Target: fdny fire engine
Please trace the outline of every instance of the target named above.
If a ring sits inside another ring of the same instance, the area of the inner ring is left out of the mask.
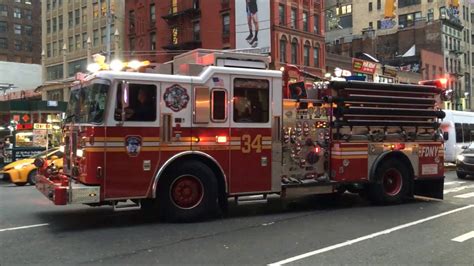
[[[35,187],[56,205],[85,204],[92,206],[111,205],[118,209],[130,207],[123,202],[133,202],[136,206],[171,220],[192,220],[206,217],[227,206],[228,199],[233,198],[238,202],[254,199],[266,199],[269,194],[279,195],[283,198],[313,194],[334,193],[343,191],[362,192],[373,202],[379,204],[395,204],[415,195],[442,198],[444,177],[442,136],[439,130],[439,121],[445,114],[439,109],[440,97],[444,90],[432,85],[379,84],[356,81],[329,81],[316,83],[310,87],[295,82],[283,87],[282,71],[269,70],[270,59],[265,56],[222,51],[194,50],[144,73],[124,71],[140,63],[113,63],[115,70],[100,71],[81,77],[72,88],[67,115],[64,126],[64,164],[62,172],[40,160],[35,162],[40,168]]]

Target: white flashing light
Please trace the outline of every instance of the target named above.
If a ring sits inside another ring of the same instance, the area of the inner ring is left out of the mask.
[[[110,69],[114,71],[121,71],[124,67],[124,66],[123,62],[117,59],[113,60],[112,60],[110,64]]]
[[[133,68],[131,69],[138,70],[142,65],[142,63],[137,60],[133,60],[128,63],[128,67]]]
[[[92,73],[98,72],[101,68],[101,66],[97,63],[92,63],[88,65],[87,70]]]

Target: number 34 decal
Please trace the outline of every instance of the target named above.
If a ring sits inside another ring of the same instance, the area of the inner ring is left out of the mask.
[[[242,147],[241,149],[242,153],[251,153],[252,150],[255,150],[256,153],[261,153],[262,151],[262,135],[258,134],[252,140],[252,136],[248,134],[244,134],[246,135],[242,135],[241,139],[242,141]]]

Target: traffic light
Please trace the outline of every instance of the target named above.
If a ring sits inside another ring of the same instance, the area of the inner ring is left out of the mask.
[[[396,16],[395,12],[397,3],[396,4],[396,0],[385,0],[385,7],[384,16],[386,19],[389,18],[395,18]]]

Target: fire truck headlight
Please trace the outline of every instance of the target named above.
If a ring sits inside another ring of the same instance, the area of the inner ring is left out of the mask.
[[[79,157],[83,157],[83,150],[82,149],[78,149],[76,152],[76,156]]]
[[[135,70],[137,70],[143,65],[137,60],[133,60],[128,63],[128,67],[129,67]]]
[[[117,59],[113,60],[112,60],[110,64],[110,69],[114,71],[121,71],[124,67],[124,66],[123,62]]]
[[[91,63],[93,64],[89,64],[87,67],[87,70],[92,73],[98,72],[101,68],[101,66],[97,63]]]

